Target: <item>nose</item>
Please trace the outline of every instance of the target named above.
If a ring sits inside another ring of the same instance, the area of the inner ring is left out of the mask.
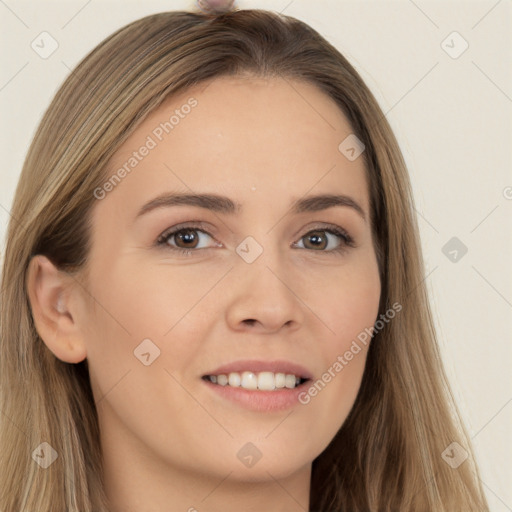
[[[298,329],[303,322],[304,304],[294,289],[291,271],[286,271],[276,258],[271,258],[268,251],[260,256],[257,260],[249,264],[243,261],[239,261],[232,276],[232,283],[236,283],[230,289],[226,314],[226,321],[233,330],[240,331],[249,331],[253,333],[275,333],[284,328],[290,331]]]

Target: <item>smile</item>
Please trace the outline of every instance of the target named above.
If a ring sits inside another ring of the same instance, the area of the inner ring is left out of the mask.
[[[249,390],[271,391],[285,388],[292,389],[309,380],[293,374],[277,373],[268,371],[264,371],[257,373],[249,371],[243,372],[230,372],[229,374],[209,375],[204,376],[203,379],[207,380],[214,384],[222,386],[239,387]]]

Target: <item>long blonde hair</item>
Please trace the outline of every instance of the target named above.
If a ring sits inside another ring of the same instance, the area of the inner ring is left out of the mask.
[[[331,511],[488,511],[471,446],[442,366],[424,280],[424,269],[409,177],[397,141],[375,98],[349,62],[311,27],[294,18],[260,10],[237,10],[218,15],[183,12],[166,12],[145,17],[118,30],[89,53],[64,82],[46,112],[30,146],[17,187],[8,228],[2,283],[0,338],[0,512],[48,512],[52,511],[107,512],[108,502],[103,489],[99,429],[86,360],[75,365],[62,362],[46,347],[35,328],[26,286],[27,269],[32,255],[44,254],[61,269],[80,277],[87,264],[91,232],[90,213],[95,201],[94,190],[105,182],[106,164],[117,149],[147,115],[172,94],[215,77],[243,74],[301,80],[314,84],[335,101],[366,148],[364,152],[371,204],[371,220],[382,285],[380,313],[386,312],[396,301],[403,306],[399,314],[372,337],[360,391],[350,414],[328,448],[313,461],[310,510]],[[43,442],[47,442],[59,453],[56,461],[43,471],[30,455]],[[455,441],[468,453],[468,458],[456,468],[446,463],[442,453]]]

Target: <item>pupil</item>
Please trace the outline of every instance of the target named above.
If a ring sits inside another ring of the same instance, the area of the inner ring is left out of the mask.
[[[321,236],[316,234],[313,234],[308,237],[310,241],[313,241],[313,245],[315,245],[316,247],[320,247],[318,246],[322,245],[322,238]]]
[[[186,244],[192,242],[193,244],[195,237],[194,230],[184,230],[183,229],[182,234],[179,235],[180,240],[184,241],[185,243]]]

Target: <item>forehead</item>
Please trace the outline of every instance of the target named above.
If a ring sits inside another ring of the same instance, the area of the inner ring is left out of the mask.
[[[220,77],[197,85],[168,98],[144,120],[116,152],[109,165],[108,177],[123,167],[126,171],[122,182],[108,195],[110,202],[121,197],[131,203],[140,203],[141,198],[149,198],[157,192],[177,189],[198,192],[213,192],[235,195],[240,204],[254,196],[249,192],[259,190],[278,201],[283,202],[287,196],[297,198],[308,193],[338,192],[352,194],[367,210],[368,204],[365,167],[362,157],[350,162],[339,149],[340,143],[353,133],[350,124],[334,101],[311,83],[286,78]]]

